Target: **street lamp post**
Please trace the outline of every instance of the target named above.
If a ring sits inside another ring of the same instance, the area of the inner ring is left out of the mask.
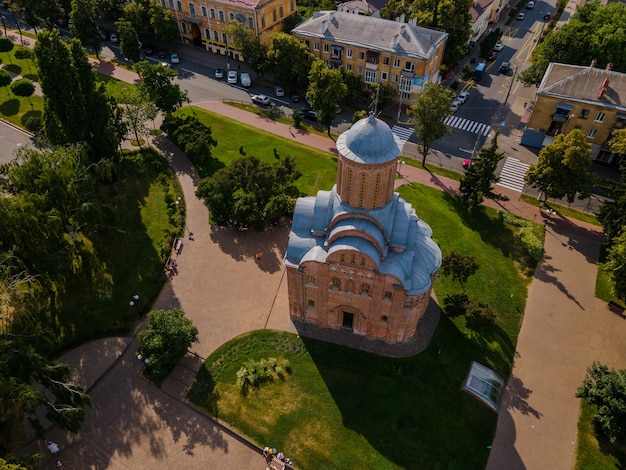
[[[138,294],[134,294],[136,295],[133,295],[132,299],[129,303],[130,308],[131,307],[135,307],[138,317],[140,314],[138,303],[139,298],[140,298]]]

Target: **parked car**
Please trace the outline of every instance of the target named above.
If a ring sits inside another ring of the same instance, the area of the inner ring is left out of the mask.
[[[162,61],[161,64],[163,67],[167,68],[171,68],[171,64],[170,63],[166,61]]]
[[[237,71],[231,71],[228,71],[227,78],[227,82],[230,84],[235,84],[237,83],[238,75]]]
[[[163,58],[167,57],[167,53],[163,50],[159,50],[157,55],[158,55],[159,58]]]
[[[223,79],[224,77],[224,69],[222,68],[218,68],[215,70],[215,74],[214,74],[216,79]]]
[[[109,37],[110,42],[114,43],[118,43],[119,41],[119,39],[116,33],[111,33],[110,38]],[[71,27],[71,21],[67,24]]]
[[[174,52],[175,53],[172,53],[170,57],[170,61],[172,64],[176,64],[180,63],[180,58],[178,54]]]
[[[499,72],[502,73],[507,74],[510,69],[510,63],[508,62],[502,62],[500,66],[499,67]]]
[[[518,20],[524,20],[525,16],[525,13],[522,12],[518,14],[516,18]]]
[[[495,45],[493,49],[494,51],[499,52],[504,48],[504,44],[500,41],[498,41]]]
[[[274,88],[274,92],[277,97],[284,97],[285,93],[284,89],[283,87],[279,85],[275,85]]]
[[[461,104],[462,103],[456,100],[452,102],[450,108],[448,109],[452,112],[456,112],[459,108]]]
[[[470,93],[466,91],[462,92],[457,96],[456,101],[458,101],[462,104],[466,102],[469,97]]]
[[[313,110],[309,108],[304,108],[301,110],[301,114],[303,118],[314,121],[317,121],[318,117],[318,113]]]
[[[240,82],[243,87],[250,87],[251,85],[251,78],[249,74],[244,72],[240,74]]]
[[[147,56],[150,56],[154,54],[154,46],[150,45],[144,45],[142,49],[144,54]]]
[[[487,60],[494,61],[497,57],[498,53],[496,51],[491,51],[487,57]]]
[[[543,17],[544,22],[545,21],[549,21],[552,17],[552,12],[547,10]]]
[[[529,9],[530,9],[534,8],[535,4],[535,2],[533,1],[528,1],[527,5],[526,3],[526,8]]]
[[[300,96],[297,92],[293,91],[291,91],[290,96],[291,102],[299,102],[300,100]]]
[[[261,94],[257,95],[253,95],[251,96],[252,102],[258,105],[267,106],[271,104],[271,101],[269,97],[265,95]]]

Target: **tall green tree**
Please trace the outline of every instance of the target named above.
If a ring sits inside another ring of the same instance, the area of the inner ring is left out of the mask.
[[[300,40],[286,33],[277,33],[271,36],[270,47],[268,53],[268,60],[271,71],[278,76],[282,77],[285,81],[293,83],[301,87],[307,87],[311,67],[315,57]]]
[[[621,167],[621,176],[619,181],[615,182],[609,182],[606,189],[608,190],[608,198],[603,201],[598,214],[598,218],[610,243],[625,230],[626,224],[626,164]],[[609,143],[610,150],[619,155],[626,155],[626,129],[615,131]]]
[[[152,65],[146,61],[142,61],[135,64],[135,69],[142,79],[142,82],[138,85],[141,92],[148,96],[158,109],[166,114],[170,115],[184,103],[189,101],[188,97],[181,89],[179,85],[172,82],[178,75],[176,71],[158,64]]]
[[[595,361],[588,369],[582,385],[576,392],[576,397],[585,399],[588,403],[597,406],[597,413],[594,417],[594,421],[598,424],[601,431],[612,443],[624,444],[626,433],[626,370],[618,370],[611,369],[606,365]]]
[[[611,278],[613,286],[613,290],[616,297],[622,301],[626,301],[626,226],[623,226],[619,235],[613,239],[607,255],[607,261],[604,266]]]
[[[185,355],[190,346],[198,340],[198,330],[185,315],[184,311],[180,309],[156,310],[149,313],[148,317],[150,321],[148,327],[137,335],[140,346],[139,352],[147,361],[146,371],[153,380],[160,382],[176,365]]]
[[[178,29],[174,18],[169,10],[165,10],[159,5],[152,3],[149,11],[150,15],[150,23],[153,32],[157,40],[163,43],[168,43],[174,40],[178,37]]]
[[[464,286],[470,276],[474,274],[478,269],[478,265],[473,256],[459,254],[454,251],[442,259],[441,271],[444,276],[450,276],[461,284],[461,288],[465,290]]]
[[[134,62],[140,61],[141,57],[141,44],[138,36],[131,22],[121,18],[116,24],[120,39],[120,46],[123,56]]]
[[[126,3],[125,0],[94,0],[94,6],[97,17],[107,22],[114,23],[122,14],[122,9],[124,4]]]
[[[321,60],[317,59],[313,63],[309,75],[309,85],[306,96],[313,109],[318,112],[319,118],[319,122],[325,126],[330,138],[330,128],[337,114],[336,104],[346,96],[347,92],[347,87],[343,80],[342,73],[337,69],[329,69]]]
[[[408,112],[412,115],[412,120],[415,132],[421,143],[422,162],[422,166],[425,166],[427,156],[432,143],[451,132],[447,125],[444,123],[444,119],[450,115],[450,104],[453,94],[448,90],[435,83],[427,82],[417,99]]]
[[[158,111],[155,105],[150,101],[148,97],[144,95],[134,88],[123,93],[120,108],[126,129],[134,138],[141,149],[141,141],[148,136],[149,132],[147,122],[156,118]]]
[[[498,182],[499,178],[494,175],[499,162],[505,155],[498,151],[497,141],[498,133],[492,139],[491,147],[481,149],[478,155],[471,159],[471,163],[465,174],[461,177],[460,184],[460,191],[462,195],[462,199],[468,206],[469,210],[474,210],[478,208],[485,199],[498,200],[507,200],[509,198],[493,191],[492,185]]]
[[[71,34],[75,37],[79,39],[82,44],[85,48],[90,48],[94,50],[97,58],[99,61],[99,53],[101,49],[101,33],[96,18],[94,0],[72,0],[70,16],[72,23],[70,29]]]
[[[525,177],[525,182],[541,191],[544,201],[550,198],[560,199],[565,197],[570,204],[575,198],[582,199],[588,198],[595,183],[595,178],[589,171],[592,161],[590,155],[590,146],[583,133],[578,128],[569,133],[557,135],[554,141],[540,151],[537,164],[530,167]]]
[[[268,62],[268,47],[260,42],[252,30],[245,27],[244,23],[238,21],[230,23],[225,29],[225,32],[229,35],[232,46],[241,52],[247,64],[258,73],[262,73],[267,68]]]
[[[131,23],[137,34],[143,37],[153,33],[153,28],[151,24],[151,19],[150,10],[153,5],[156,5],[153,1],[147,0],[134,0],[134,1],[126,3],[123,8],[123,19]],[[160,5],[157,6],[161,9]]]
[[[36,30],[43,26],[50,29],[55,27],[58,19],[63,13],[62,3],[57,0],[11,0],[10,6],[15,6],[18,12],[23,13],[25,23]]]

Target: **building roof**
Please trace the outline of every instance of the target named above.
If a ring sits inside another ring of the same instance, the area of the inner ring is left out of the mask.
[[[471,18],[470,22],[472,23],[477,21],[484,12],[489,9],[492,4],[494,0],[477,0],[474,4],[470,10]]]
[[[312,17],[295,27],[292,31],[293,34],[303,37],[317,38],[358,47],[365,47],[372,51],[385,52],[428,60],[441,43],[446,41],[448,34],[444,32],[425,28],[409,24],[373,17],[335,11],[319,11],[314,13]]]
[[[338,10],[343,11],[357,11],[363,15],[370,15],[379,10],[379,8],[374,5],[370,2],[366,0],[350,0],[337,5]]]
[[[370,114],[369,117],[360,120],[356,123],[347,131],[341,134],[337,140],[336,146],[339,153],[344,157],[359,163],[370,164],[383,163],[395,159],[402,151],[403,146],[401,141],[391,130],[387,124]]]
[[[619,109],[626,110],[626,74],[610,70],[587,66],[582,66],[554,63],[550,63],[539,87],[537,94],[552,97],[586,102]]]

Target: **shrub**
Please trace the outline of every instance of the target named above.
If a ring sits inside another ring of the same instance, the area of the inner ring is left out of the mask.
[[[20,47],[16,50],[14,54],[15,58],[19,60],[28,59],[32,58],[34,55],[33,51],[29,49]]]
[[[26,120],[24,124],[26,129],[30,132],[34,134],[37,134],[41,131],[42,127],[42,121],[40,116],[29,116]]]
[[[526,249],[528,253],[534,260],[539,261],[543,253],[543,249],[544,241],[543,236],[538,236],[534,223],[509,212],[501,209],[498,213],[501,220],[506,223],[521,228],[520,233],[520,240]]]
[[[466,314],[468,306],[471,302],[466,292],[457,292],[444,297],[444,310],[447,315],[451,317],[456,317],[461,316]]]
[[[279,360],[270,357],[261,359],[257,361],[251,360],[246,362],[236,373],[237,380],[236,381],[237,385],[241,387],[241,393],[245,396],[250,388],[258,388],[262,383],[273,381],[275,376],[283,380],[285,372],[290,373],[291,371],[289,361],[283,358]]]
[[[476,303],[470,301],[467,306],[466,317],[467,325],[471,328],[478,328],[486,326],[494,326],[496,319],[496,312],[488,305],[482,302]]]

